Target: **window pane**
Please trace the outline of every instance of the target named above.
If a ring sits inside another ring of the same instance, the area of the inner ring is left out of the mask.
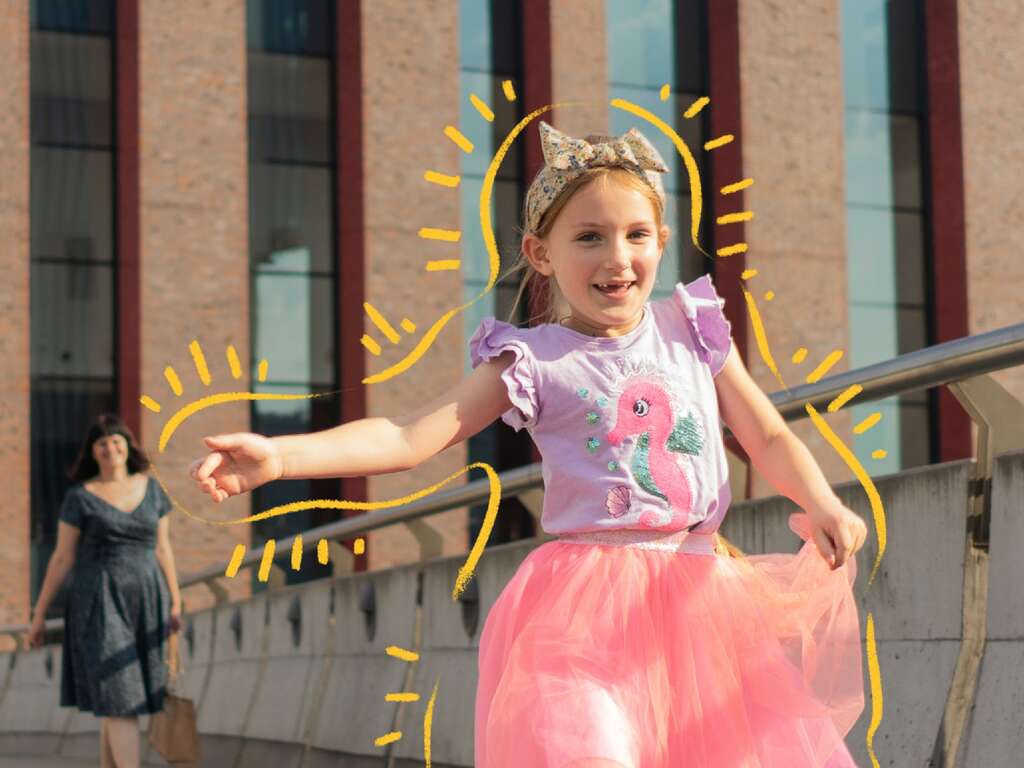
[[[675,72],[673,6],[672,0],[606,0],[606,20],[608,55],[608,81],[616,85],[645,85],[673,83]]]
[[[254,282],[253,311],[255,319],[253,347],[256,360],[266,359],[268,363],[268,380],[272,382],[291,382],[325,384],[330,385],[334,380],[334,279],[329,277],[296,276],[270,273],[257,275]]]
[[[330,132],[330,101],[331,77],[330,60],[249,52],[249,108],[250,156],[255,162],[268,161],[330,164],[332,155]]]
[[[114,270],[108,265],[78,264],[74,265],[33,262],[31,268],[30,301],[37,310],[33,312],[31,334],[31,368],[33,375],[113,377],[115,373],[114,346]]]
[[[113,0],[31,0],[31,24],[33,29],[100,35],[110,35],[113,30]]]
[[[460,0],[459,8],[460,38],[460,58],[462,70],[476,70],[488,73],[492,68],[491,41],[491,0]]]
[[[111,86],[111,42],[108,38],[83,36],[49,32],[33,32],[31,36],[31,131],[33,143],[101,147],[109,147],[113,144]]]
[[[112,154],[105,151],[87,151],[33,147],[31,151],[31,251],[33,259],[110,263],[113,259],[113,215]]]
[[[329,273],[335,271],[331,231],[332,222],[331,169],[304,166],[255,164],[250,166],[250,241],[253,268],[261,272],[286,271],[312,271]]]
[[[334,35],[334,25],[331,0],[247,0],[247,27],[248,47],[252,50],[260,50],[325,57],[331,54]]]

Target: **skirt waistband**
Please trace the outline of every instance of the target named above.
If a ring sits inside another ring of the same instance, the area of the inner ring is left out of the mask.
[[[567,543],[597,544],[681,553],[708,555],[715,555],[715,534],[706,534],[683,531],[670,532],[632,529],[611,529],[607,530],[566,533],[558,535],[556,541]]]

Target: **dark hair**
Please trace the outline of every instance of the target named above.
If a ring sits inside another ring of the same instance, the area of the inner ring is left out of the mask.
[[[138,444],[132,432],[118,415],[110,413],[104,413],[99,416],[89,429],[83,442],[78,456],[69,473],[69,479],[75,483],[81,483],[99,474],[99,467],[92,453],[93,444],[101,438],[113,435],[122,435],[128,443],[128,452],[127,467],[130,475],[148,469],[151,463],[147,455]]]

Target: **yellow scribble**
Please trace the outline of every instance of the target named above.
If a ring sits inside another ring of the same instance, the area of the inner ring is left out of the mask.
[[[226,350],[226,355],[232,376],[236,380],[241,378],[242,371],[240,361],[236,350],[233,345],[229,345]]]
[[[456,144],[463,152],[468,154],[473,152],[474,146],[471,141],[467,138],[454,126],[449,125],[444,128],[444,135]]]
[[[872,459],[880,460],[886,458],[888,454],[885,449],[875,449],[871,454]]]
[[[366,334],[364,334],[360,339],[360,343],[372,354],[376,356],[380,355],[382,350],[380,346],[373,338]]]
[[[303,542],[301,534],[298,534],[294,537],[291,552],[291,566],[292,570],[297,571],[301,570],[301,565],[303,553]]]
[[[181,382],[172,366],[167,366],[164,371],[164,375],[175,396],[181,396],[183,389]]]
[[[457,230],[452,230],[437,228],[430,228],[424,227],[419,230],[418,234],[422,239],[435,240],[446,242],[459,242],[461,236],[461,232]]]
[[[390,693],[386,694],[385,699],[386,702],[415,702],[420,700],[420,694],[413,692],[403,692],[401,693]]]
[[[230,402],[243,401],[266,401],[270,400],[285,401],[308,399],[324,396],[320,394],[283,394],[240,392],[230,392],[211,395],[197,400],[179,409],[165,424],[161,432],[158,444],[159,453],[163,453],[169,441],[179,426],[192,415],[207,408]]]
[[[385,653],[391,656],[407,662],[414,662],[418,661],[420,657],[418,653],[393,645],[385,647]]]
[[[868,586],[872,583],[876,575],[886,548],[887,537],[886,532],[886,522],[883,505],[879,494],[871,478],[853,453],[834,432],[824,419],[812,405],[808,403],[804,406],[812,420],[819,431],[842,458],[853,472],[864,489],[868,498],[874,519],[878,548],[874,564],[868,582]]]
[[[741,289],[745,297],[758,349],[764,362],[783,388],[788,389],[783,378],[780,373],[772,355],[767,339],[763,323],[753,295],[741,284]]]
[[[269,539],[264,546],[262,557],[258,572],[258,581],[265,582],[268,580],[271,566],[273,562],[276,546],[276,541],[273,539]]]
[[[803,362],[806,358],[808,353],[808,349],[804,347],[801,347],[796,350],[791,359],[794,364],[799,364]]]
[[[197,340],[193,340],[189,345],[189,349],[193,359],[196,370],[203,384],[208,386],[211,382],[211,378],[203,352]]]
[[[318,541],[317,548],[317,559],[319,564],[326,565],[329,560],[329,546],[327,540],[322,538]]]
[[[709,97],[704,96],[699,98],[690,105],[684,113],[684,119],[691,119],[697,115],[710,101]]]
[[[517,95],[511,80],[504,80],[502,83],[503,92],[506,100],[511,102],[516,101]]]
[[[416,331],[416,325],[412,321],[407,318],[403,318],[400,323],[401,328],[410,334]]]
[[[828,413],[833,413],[837,411],[858,394],[863,391],[863,387],[859,384],[855,384],[850,386],[828,404],[827,409]]]
[[[368,302],[364,302],[363,306],[369,318],[376,328],[393,344],[398,342],[400,337],[397,332],[376,308]]]
[[[438,676],[426,709],[424,716],[424,748],[425,764],[426,768],[431,768],[431,744],[433,715],[437,697],[439,685],[439,676]]]
[[[735,137],[731,134],[727,134],[709,141],[704,144],[704,148],[706,151],[710,151],[726,145],[732,142]]]
[[[365,550],[365,538],[360,537],[355,540],[353,547],[353,551],[355,555],[360,555],[364,554]]]
[[[670,96],[671,90],[670,84],[667,83],[662,85],[659,91],[659,97],[662,102],[667,101]]]
[[[741,274],[741,279],[748,280],[752,278],[758,274],[758,269],[745,269]]]
[[[431,260],[426,263],[426,268],[427,272],[458,270],[461,266],[461,260],[455,259],[450,260]]]
[[[883,717],[884,708],[882,682],[878,658],[873,614],[869,612],[867,618],[866,637],[869,677],[872,701],[871,712],[871,720],[867,732],[867,747],[872,764],[875,768],[879,768],[879,762],[875,754],[873,742]]]
[[[473,106],[484,119],[488,122],[493,122],[495,118],[494,113],[488,105],[484,102],[474,93],[470,93],[469,99]]]
[[[772,301],[775,297],[775,291],[769,290],[765,292],[764,297],[765,301]]]
[[[806,378],[806,383],[815,383],[821,379],[843,356],[843,351],[838,349],[832,351]]]
[[[691,242],[702,253],[707,255],[698,242],[698,234],[702,208],[702,184],[697,163],[686,143],[673,128],[652,113],[632,103],[622,99],[613,99],[610,105],[646,120],[664,133],[672,142],[683,160],[687,172],[691,198]]]
[[[143,395],[139,400],[140,404],[147,408],[149,410],[155,413],[160,413],[162,409],[160,404],[147,395]]]
[[[746,178],[742,180],[722,187],[720,191],[721,195],[728,195],[733,194],[749,187],[753,184],[753,178]]]
[[[872,428],[881,420],[882,416],[881,412],[874,412],[853,427],[853,432],[856,434],[862,434]]]
[[[429,182],[442,186],[453,188],[458,186],[460,182],[460,176],[443,174],[435,171],[430,170],[425,172],[424,179]]]
[[[748,221],[754,217],[754,213],[751,211],[743,211],[734,213],[721,215],[722,216],[717,217],[716,222],[719,225],[724,225]]]
[[[238,571],[246,551],[246,547],[241,544],[237,544],[234,549],[233,553],[225,572],[225,576],[229,578],[234,578]]]
[[[716,254],[721,257],[726,257],[740,253],[745,253],[748,249],[748,243],[739,243],[732,245],[716,249]]]
[[[267,377],[268,371],[268,363],[265,359],[259,361],[258,368],[258,382],[265,382]]]
[[[383,746],[397,741],[402,738],[402,731],[393,731],[375,739],[375,746]]]

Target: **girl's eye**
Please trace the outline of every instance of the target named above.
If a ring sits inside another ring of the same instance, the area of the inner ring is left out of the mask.
[[[581,234],[576,240],[587,242],[589,242],[593,239],[597,238],[597,234],[590,232]]]
[[[644,417],[649,413],[650,407],[649,403],[644,399],[639,399],[634,402],[633,409],[634,414],[640,417]]]
[[[630,236],[636,235],[642,237],[648,236],[648,232],[645,230],[639,230],[630,233]]]

